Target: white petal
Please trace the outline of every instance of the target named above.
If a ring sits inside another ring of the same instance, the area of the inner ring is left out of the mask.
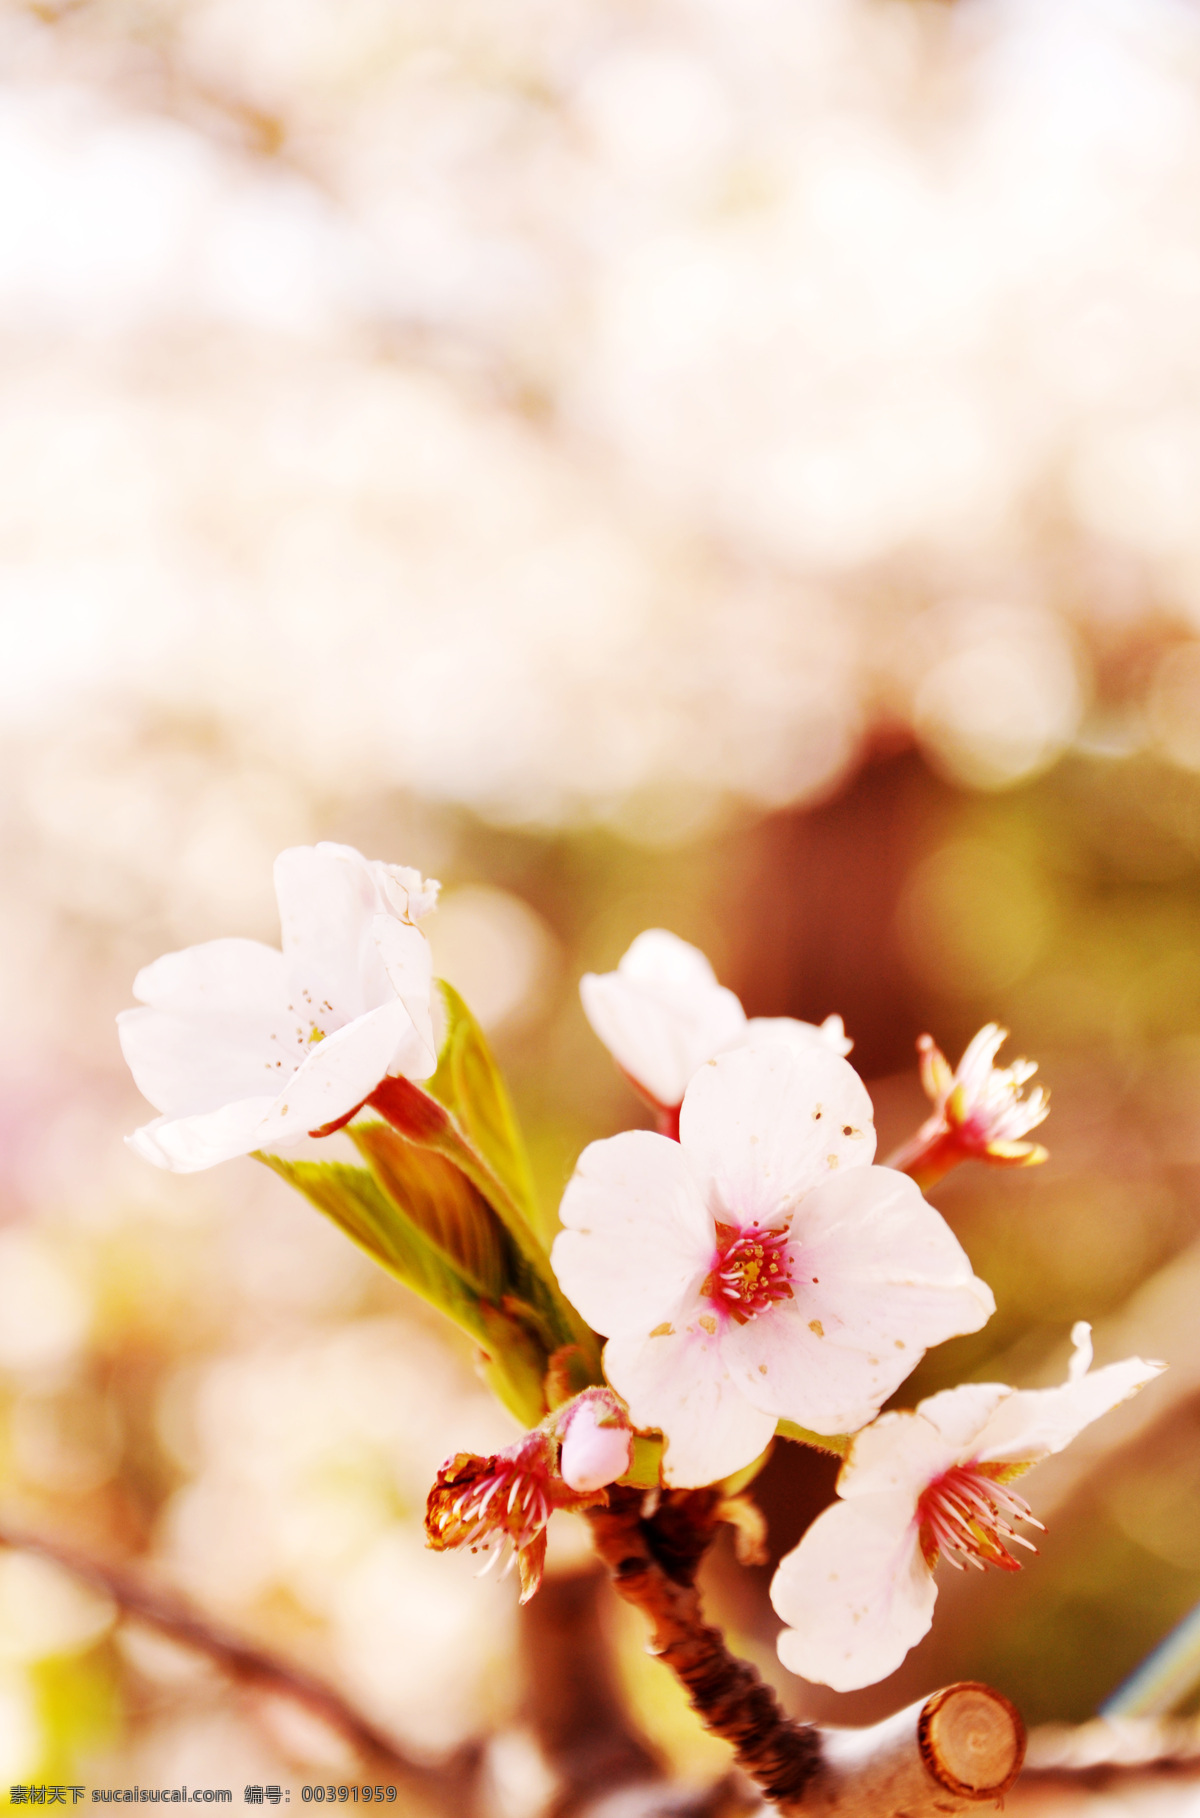
[[[411,1025],[411,1041],[402,1058],[406,1063],[393,1068],[411,1078],[424,1078],[436,1070],[437,1054],[432,1020],[431,1001],[433,984],[432,953],[428,940],[417,927],[390,916],[375,916],[371,924],[371,932],[390,985],[407,1012]]]
[[[394,1000],[361,1017],[318,1044],[312,1045],[306,1060],[281,1093],[266,1120],[262,1143],[275,1143],[331,1123],[357,1108],[384,1078],[410,1021],[401,1002]]]
[[[327,1031],[391,1000],[394,996],[371,928],[375,917],[387,909],[370,863],[352,848],[327,842],[315,846],[287,849],[275,862],[275,883],[280,908],[283,950],[294,1011]]]
[[[625,979],[668,994],[678,993],[682,1002],[689,996],[719,986],[712,965],[700,949],[664,929],[650,929],[637,936],[618,963],[618,970]]]
[[[814,1306],[824,1305],[834,1343],[893,1350],[898,1360],[957,1334],[978,1330],[994,1312],[995,1303],[989,1286],[973,1274],[968,1258],[944,1219],[923,1197],[915,1183],[895,1170],[875,1167],[829,1178],[803,1201],[792,1228],[798,1280]],[[917,1357],[911,1355],[900,1379],[915,1367]]]
[[[956,1334],[977,1330],[995,1309],[989,1288],[972,1275],[969,1262],[946,1224],[909,1179],[891,1170],[871,1167],[833,1175],[801,1200],[792,1227],[792,1297],[728,1334],[729,1363],[745,1393],[759,1405],[821,1433],[852,1431],[864,1425],[915,1367],[925,1349]]]
[[[601,1425],[602,1411],[585,1402],[571,1417],[562,1441],[559,1467],[561,1476],[571,1489],[586,1494],[607,1486],[628,1471],[631,1459],[632,1433],[628,1425],[611,1424]]]
[[[166,955],[138,973],[133,991],[146,1007],[122,1013],[117,1020],[122,1049],[139,1089],[158,1110],[176,1116],[204,1113],[236,1100],[274,1094],[304,1057],[300,1024],[287,1013],[285,965],[281,953],[258,942],[225,938]]]
[[[631,1131],[586,1147],[559,1207],[564,1229],[555,1240],[551,1260],[562,1290],[594,1329],[603,1334],[649,1331],[664,1320],[673,1319],[690,1291],[692,1298],[710,1268],[715,1249],[715,1234],[695,1180],[678,1143],[646,1131]]]
[[[679,1104],[695,1070],[741,1033],[746,1020],[737,996],[719,985],[704,954],[664,930],[649,930],[638,937],[623,957],[616,972],[603,975],[586,974],[580,984],[581,1001],[592,1028],[622,1068],[656,1102],[669,1108]]]
[[[286,1144],[354,1110],[383,1078],[408,1020],[404,1007],[396,999],[310,1048],[303,1064],[273,1097],[247,1096],[198,1115],[161,1118],[134,1133],[128,1140],[137,1152],[158,1165],[180,1172],[196,1171],[256,1149]]]
[[[980,1435],[1001,1403],[1015,1392],[1002,1384],[968,1383],[927,1398],[918,1404],[917,1413],[940,1433],[957,1461],[962,1462],[974,1456]]]
[[[265,1119],[276,1101],[259,1097],[242,1100],[202,1115],[174,1119],[162,1117],[134,1132],[126,1141],[140,1156],[158,1166],[180,1173],[197,1171],[248,1153],[261,1146]],[[303,1134],[298,1128],[292,1134]]]
[[[436,907],[441,885],[437,879],[425,879],[416,868],[392,865],[381,861],[368,861],[369,865],[377,879],[382,893],[392,910],[401,919],[416,923]]]
[[[680,1141],[699,1175],[712,1184],[709,1200],[715,1218],[734,1223],[778,1223],[795,1209],[802,1196],[839,1169],[858,1170],[872,1161],[875,1143],[872,1106],[865,1088],[851,1066],[823,1045],[800,1050],[782,1046],[736,1049],[721,1055],[700,1070],[687,1089],[680,1120]]]
[[[838,1478],[838,1495],[846,1499],[883,1493],[899,1493],[907,1497],[910,1511],[915,1513],[917,1502],[927,1486],[957,1461],[957,1449],[918,1412],[899,1410],[883,1414],[856,1434]]]
[[[1166,1366],[1133,1357],[1111,1365],[1051,1389],[1015,1391],[1000,1404],[979,1435],[974,1457],[986,1462],[1034,1460],[1060,1451],[1090,1423],[1137,1392]]]
[[[262,943],[242,938],[223,938],[167,954],[137,972],[132,992],[138,1001],[153,1008],[185,1015],[276,1015],[283,1009],[286,997],[286,972],[282,953]]]
[[[796,1303],[783,1303],[743,1326],[729,1325],[724,1345],[729,1369],[749,1401],[778,1417],[785,1417],[817,1433],[833,1435],[856,1431],[874,1418],[885,1399],[911,1369],[920,1351],[891,1354],[834,1343],[822,1321],[806,1319]]]
[[[765,1046],[778,1043],[801,1051],[815,1047],[825,1048],[843,1057],[852,1050],[853,1043],[845,1038],[842,1017],[830,1016],[819,1026],[788,1017],[769,1018],[763,1017],[752,1018],[746,1024],[744,1042],[745,1046]]]
[[[778,1636],[778,1653],[785,1667],[806,1678],[844,1692],[877,1682],[892,1673],[929,1628],[938,1590],[921,1554],[911,1503],[902,1495],[880,1494],[834,1505],[817,1518],[796,1549],[782,1560],[771,1585],[772,1602],[789,1627]]]
[[[603,1356],[607,1378],[627,1402],[634,1426],[660,1428],[668,1439],[662,1467],[665,1481],[675,1487],[693,1487],[715,1482],[752,1462],[765,1448],[775,1429],[775,1418],[751,1407],[732,1381],[722,1359],[720,1338],[699,1327],[694,1317],[689,1324],[655,1337],[626,1336],[610,1339]]]
[[[303,1058],[305,1050],[299,1030],[286,1015],[180,1015],[148,1007],[121,1012],[117,1018],[120,1046],[140,1092],[159,1110],[174,1117],[205,1113],[247,1097],[275,1096]]]

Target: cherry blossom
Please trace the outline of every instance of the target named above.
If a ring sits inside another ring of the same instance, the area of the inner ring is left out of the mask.
[[[494,1456],[457,1453],[440,1468],[426,1503],[427,1546],[438,1551],[465,1548],[485,1555],[485,1572],[510,1548],[508,1570],[516,1563],[521,1579],[523,1604],[538,1590],[544,1569],[547,1523],[555,1509],[577,1510],[605,1502],[604,1488],[628,1469],[631,1434],[626,1416],[609,1390],[586,1391],[566,1409]],[[564,1433],[561,1469],[557,1433]]]
[[[1049,1115],[1048,1095],[1039,1085],[1024,1097],[1021,1090],[1037,1070],[1037,1064],[1023,1059],[1006,1068],[995,1067],[995,1056],[1009,1033],[992,1022],[977,1032],[954,1071],[928,1034],[918,1040],[922,1084],[935,1109],[910,1142],[888,1159],[891,1165],[905,1170],[923,1187],[928,1187],[961,1162],[972,1158],[1002,1166],[1030,1166],[1046,1161],[1048,1152],[1041,1144],[1021,1140]]]
[[[1066,1383],[1055,1388],[1019,1391],[1000,1384],[971,1383],[930,1397],[911,1411],[888,1412],[855,1436],[837,1482],[839,1501],[824,1511],[778,1568],[770,1591],[775,1608],[788,1625],[778,1639],[779,1657],[791,1671],[844,1692],[889,1676],[930,1627],[937,1591],[933,1573],[940,1556],[956,1567],[1019,1569],[1013,1546],[1036,1550],[1014,1529],[1017,1522],[1040,1526],[1011,1482],[1037,1461],[1061,1450],[1087,1425],[1132,1395],[1165,1366],[1134,1357],[1091,1372],[1090,1327],[1080,1321],[1071,1333],[1076,1349]]]
[[[367,860],[349,846],[325,843],[283,851],[274,865],[282,928],[282,952],[251,939],[223,938],[164,956],[138,973],[133,989],[142,1006],[118,1016],[121,1046],[139,1089],[162,1114],[127,1139],[140,1155],[166,1169],[192,1171],[346,1121],[388,1074],[423,1079],[436,1069],[430,947],[417,922],[435,903],[438,885],[410,869]]]
[[[849,1432],[868,1422],[932,1343],[981,1327],[995,1306],[948,1227],[906,1176],[871,1165],[875,1142],[870,1098],[849,1063],[820,1043],[804,1049],[777,1044],[731,1050],[702,1066],[686,1090],[677,1143],[648,1131],[630,1131],[587,1147],[564,1197],[552,1262],[562,1289],[596,1331],[606,1335],[605,1371],[638,1428],[660,1428],[667,1438],[663,1474],[673,1485],[698,1486],[727,1476],[759,1456],[782,1416],[822,1435]]]
[[[663,1133],[677,1135],[678,1109],[691,1078],[707,1060],[732,1047],[764,1040],[801,1047],[823,1045],[843,1056],[851,1050],[841,1017],[829,1016],[819,1027],[790,1018],[748,1018],[734,993],[721,985],[704,953],[665,930],[650,929],[637,937],[612,973],[583,975],[580,986],[582,1003],[591,1026],[636,1089],[658,1112]]]

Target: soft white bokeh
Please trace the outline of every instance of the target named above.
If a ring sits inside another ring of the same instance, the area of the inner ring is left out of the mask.
[[[535,1021],[546,1000],[557,957],[553,935],[536,911],[518,896],[493,886],[470,885],[445,893],[439,900],[437,912],[424,926],[432,948],[435,975],[445,979],[457,989],[486,1030]]]
[[[0,1368],[23,1373],[52,1375],[74,1362],[88,1334],[91,1312],[87,1293],[55,1253],[50,1242],[31,1231],[12,1229],[0,1233]]]
[[[0,317],[10,354],[0,370],[0,578],[4,599],[0,724],[26,732],[46,709],[123,697],[246,725],[282,769],[311,780],[371,776],[513,819],[616,818],[648,787],[777,805],[835,787],[890,688],[878,659],[933,602],[946,635],[926,648],[898,706],[952,776],[994,788],[1021,779],[1069,746],[1088,710],[1088,621],[1111,610],[1094,592],[1063,596],[1061,549],[1076,545],[1135,572],[1133,613],[1162,596],[1183,627],[1200,628],[1200,430],[1193,409],[1200,240],[1192,202],[1200,169],[1200,21],[1172,0],[1093,7],[1071,0],[982,0],[952,9],[770,0],[608,14],[597,4],[387,8],[194,0],[160,15],[153,52],[114,13],[2,19]],[[191,832],[198,874],[236,876],[245,868],[206,861],[224,836]]]
[[[163,1397],[160,1423],[165,1441],[190,1474],[167,1508],[162,1537],[164,1560],[183,1587],[203,1606],[248,1626],[280,1595],[301,1609],[328,1639],[334,1672],[345,1688],[377,1721],[395,1729],[417,1747],[435,1753],[467,1737],[489,1701],[489,1677],[510,1644],[516,1597],[509,1584],[475,1583],[471,1562],[437,1558],[425,1550],[422,1520],[426,1492],[448,1450],[492,1451],[513,1438],[512,1423],[482,1389],[466,1386],[451,1354],[413,1325],[377,1320],[270,1342],[182,1375]],[[476,1645],[482,1622],[491,1640],[485,1649]]]
[[[75,1653],[97,1642],[112,1625],[116,1612],[112,1602],[57,1566],[34,1555],[6,1551],[0,1558],[0,1660],[13,1663],[36,1661],[52,1655]]]

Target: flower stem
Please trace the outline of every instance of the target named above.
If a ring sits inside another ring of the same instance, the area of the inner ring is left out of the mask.
[[[652,1627],[651,1648],[679,1678],[706,1727],[732,1744],[738,1761],[772,1800],[797,1800],[820,1769],[820,1748],[815,1730],[789,1721],[755,1668],[731,1655],[719,1630],[704,1622],[694,1576],[713,1536],[717,1491],[667,1492],[652,1520],[642,1519],[643,1493],[615,1488],[609,1492],[609,1507],[587,1512],[597,1550],[611,1572],[618,1593],[648,1616]]]
[[[790,1720],[753,1667],[730,1653],[719,1630],[704,1622],[695,1578],[717,1523],[718,1490],[666,1492],[652,1514],[642,1515],[647,1500],[638,1491],[613,1487],[606,1507],[587,1511],[597,1550],[609,1569],[619,1595],[642,1611],[651,1624],[651,1648],[682,1682],[706,1728],[732,1744],[737,1761],[781,1811],[835,1814],[849,1818],[902,1809],[911,1818],[933,1818],[933,1813],[958,1812],[984,1801],[995,1803],[1017,1777],[1024,1756],[1025,1736],[1020,1716],[1002,1695],[974,1682],[951,1687],[879,1724],[860,1731],[832,1731]]]

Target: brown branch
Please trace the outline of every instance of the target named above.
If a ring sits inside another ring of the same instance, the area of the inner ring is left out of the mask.
[[[774,1801],[799,1799],[820,1769],[820,1746],[815,1730],[791,1723],[753,1667],[730,1654],[720,1631],[704,1622],[694,1576],[712,1538],[716,1491],[668,1492],[651,1521],[641,1519],[643,1496],[639,1491],[612,1490],[608,1507],[588,1512],[597,1550],[611,1572],[618,1593],[649,1616],[652,1627],[651,1649],[678,1676],[706,1727],[732,1744],[739,1763]]]
[[[1200,1722],[1199,1718],[1098,1718],[1077,1726],[1045,1725],[1030,1734],[1028,1760],[1020,1779],[1018,1792],[1034,1794],[1061,1789],[1100,1791],[1110,1787],[1128,1789],[1160,1779],[1200,1779]]]
[[[695,1578],[714,1531],[718,1491],[669,1492],[644,1516],[645,1499],[637,1490],[613,1489],[608,1507],[587,1512],[598,1552],[610,1570],[618,1593],[648,1616],[652,1629],[651,1648],[679,1678],[706,1727],[732,1744],[737,1762],[784,1811],[876,1812],[902,1807],[914,1818],[925,1812],[960,1810],[983,1799],[996,1800],[1015,1780],[1025,1752],[1022,1720],[1007,1700],[987,1687],[970,1684],[950,1688],[869,1730],[837,1732],[791,1721],[753,1667],[731,1655],[719,1630],[704,1622]]]
[[[609,1598],[605,1574],[597,1566],[588,1570],[548,1575],[537,1596],[522,1609],[520,1634],[524,1687],[523,1708],[542,1753],[559,1778],[559,1788],[547,1818],[570,1818],[595,1801],[597,1788],[610,1789],[663,1778],[662,1763],[656,1751],[632,1724],[614,1674],[602,1600]]]
[[[478,1745],[467,1745],[438,1768],[408,1758],[393,1741],[371,1725],[337,1690],[321,1679],[220,1627],[176,1594],[155,1589],[129,1567],[100,1560],[54,1538],[0,1524],[0,1547],[31,1553],[52,1562],[111,1598],[124,1617],[143,1623],[214,1662],[232,1680],[284,1698],[307,1709],[344,1738],[371,1772],[394,1777],[458,1818],[472,1803],[471,1788],[477,1775],[481,1752]]]

